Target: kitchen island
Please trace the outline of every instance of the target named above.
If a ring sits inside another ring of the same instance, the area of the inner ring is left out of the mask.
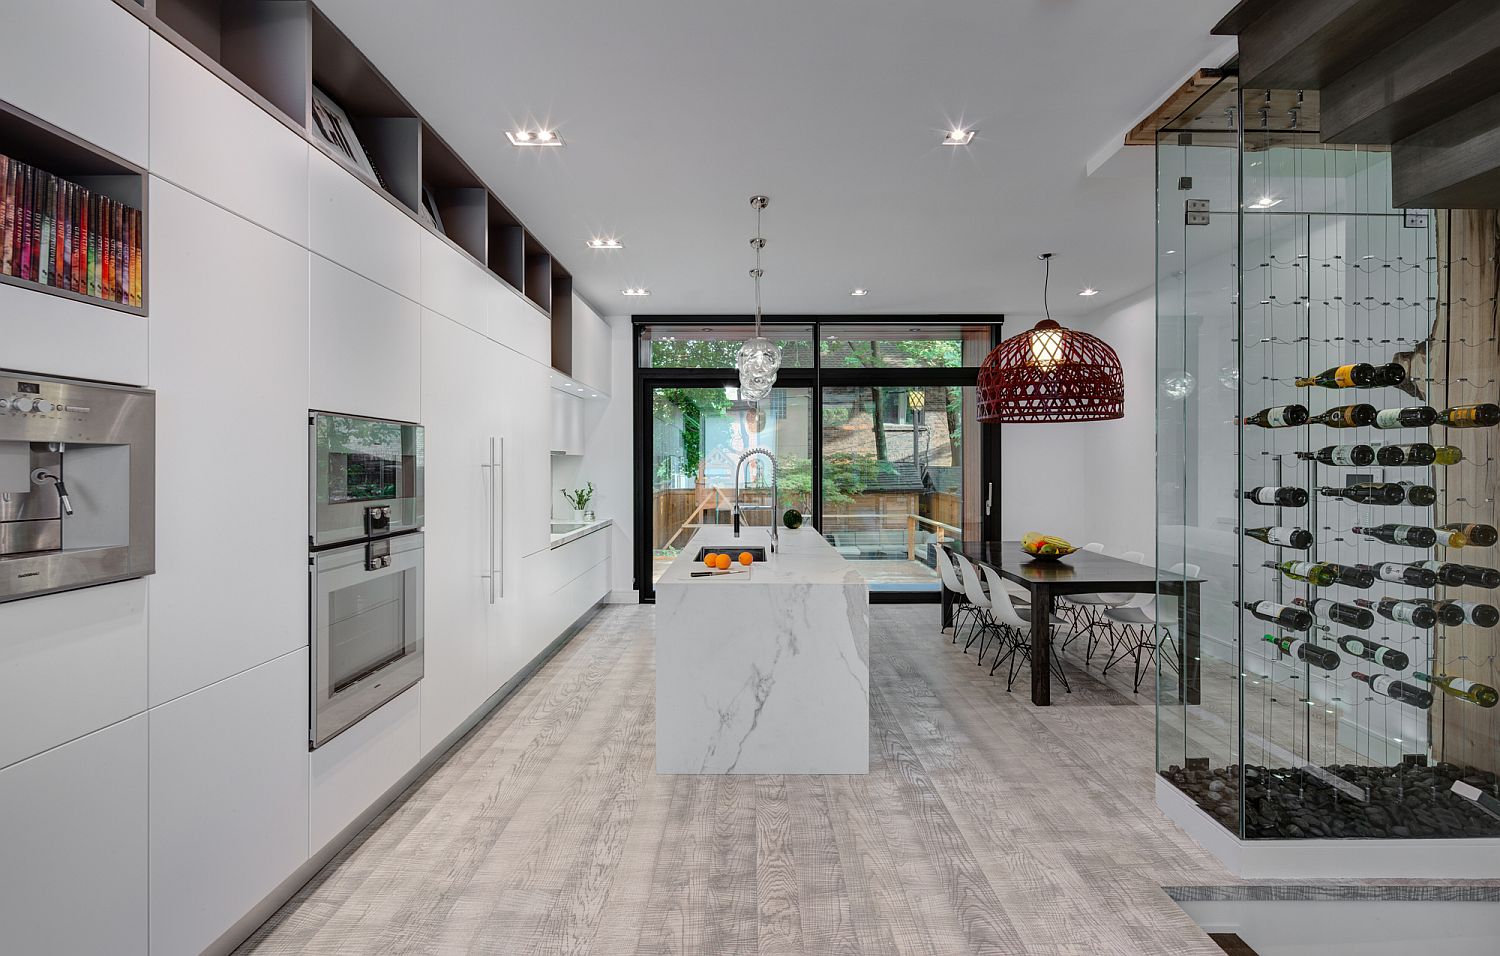
[[[746,527],[737,540],[728,525],[702,528],[656,583],[656,681],[657,770],[661,773],[728,774],[850,774],[867,772],[869,741],[869,593],[864,578],[814,529],[782,530],[774,554],[767,527]],[[691,573],[706,570],[697,556],[703,547],[767,548],[767,560],[730,575],[693,578]]]

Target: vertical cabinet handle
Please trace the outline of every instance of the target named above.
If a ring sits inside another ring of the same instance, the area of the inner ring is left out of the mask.
[[[494,604],[497,597],[503,597],[503,547],[497,548],[500,536],[496,533],[496,524],[500,517],[503,504],[503,438],[490,437],[489,468],[491,474],[488,529],[489,535],[489,554],[490,604]]]
[[[988,482],[987,485],[985,507],[985,513],[988,517],[991,513],[993,490],[993,482]]]

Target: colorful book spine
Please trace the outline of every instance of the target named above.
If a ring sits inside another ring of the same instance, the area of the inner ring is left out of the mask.
[[[0,156],[0,162],[4,162],[5,172],[3,179],[3,197],[0,197],[0,220],[0,273],[11,276],[12,270],[11,240],[13,231],[14,213],[14,184],[17,165],[10,161],[9,157]]]

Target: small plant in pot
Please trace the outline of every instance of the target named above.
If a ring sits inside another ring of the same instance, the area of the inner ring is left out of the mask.
[[[593,512],[588,508],[594,494],[594,487],[591,481],[583,488],[571,491],[563,489],[562,494],[572,507],[574,520],[578,522],[591,521],[594,517]]]

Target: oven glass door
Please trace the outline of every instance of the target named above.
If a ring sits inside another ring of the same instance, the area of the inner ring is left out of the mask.
[[[318,546],[419,528],[423,521],[423,486],[424,433],[420,425],[315,412],[311,417],[312,504],[311,529],[313,545]],[[376,512],[376,525],[370,524],[372,510]]]
[[[312,718],[310,741],[314,749],[404,691],[423,676],[423,584],[422,535],[418,532],[318,553],[313,557]]]

